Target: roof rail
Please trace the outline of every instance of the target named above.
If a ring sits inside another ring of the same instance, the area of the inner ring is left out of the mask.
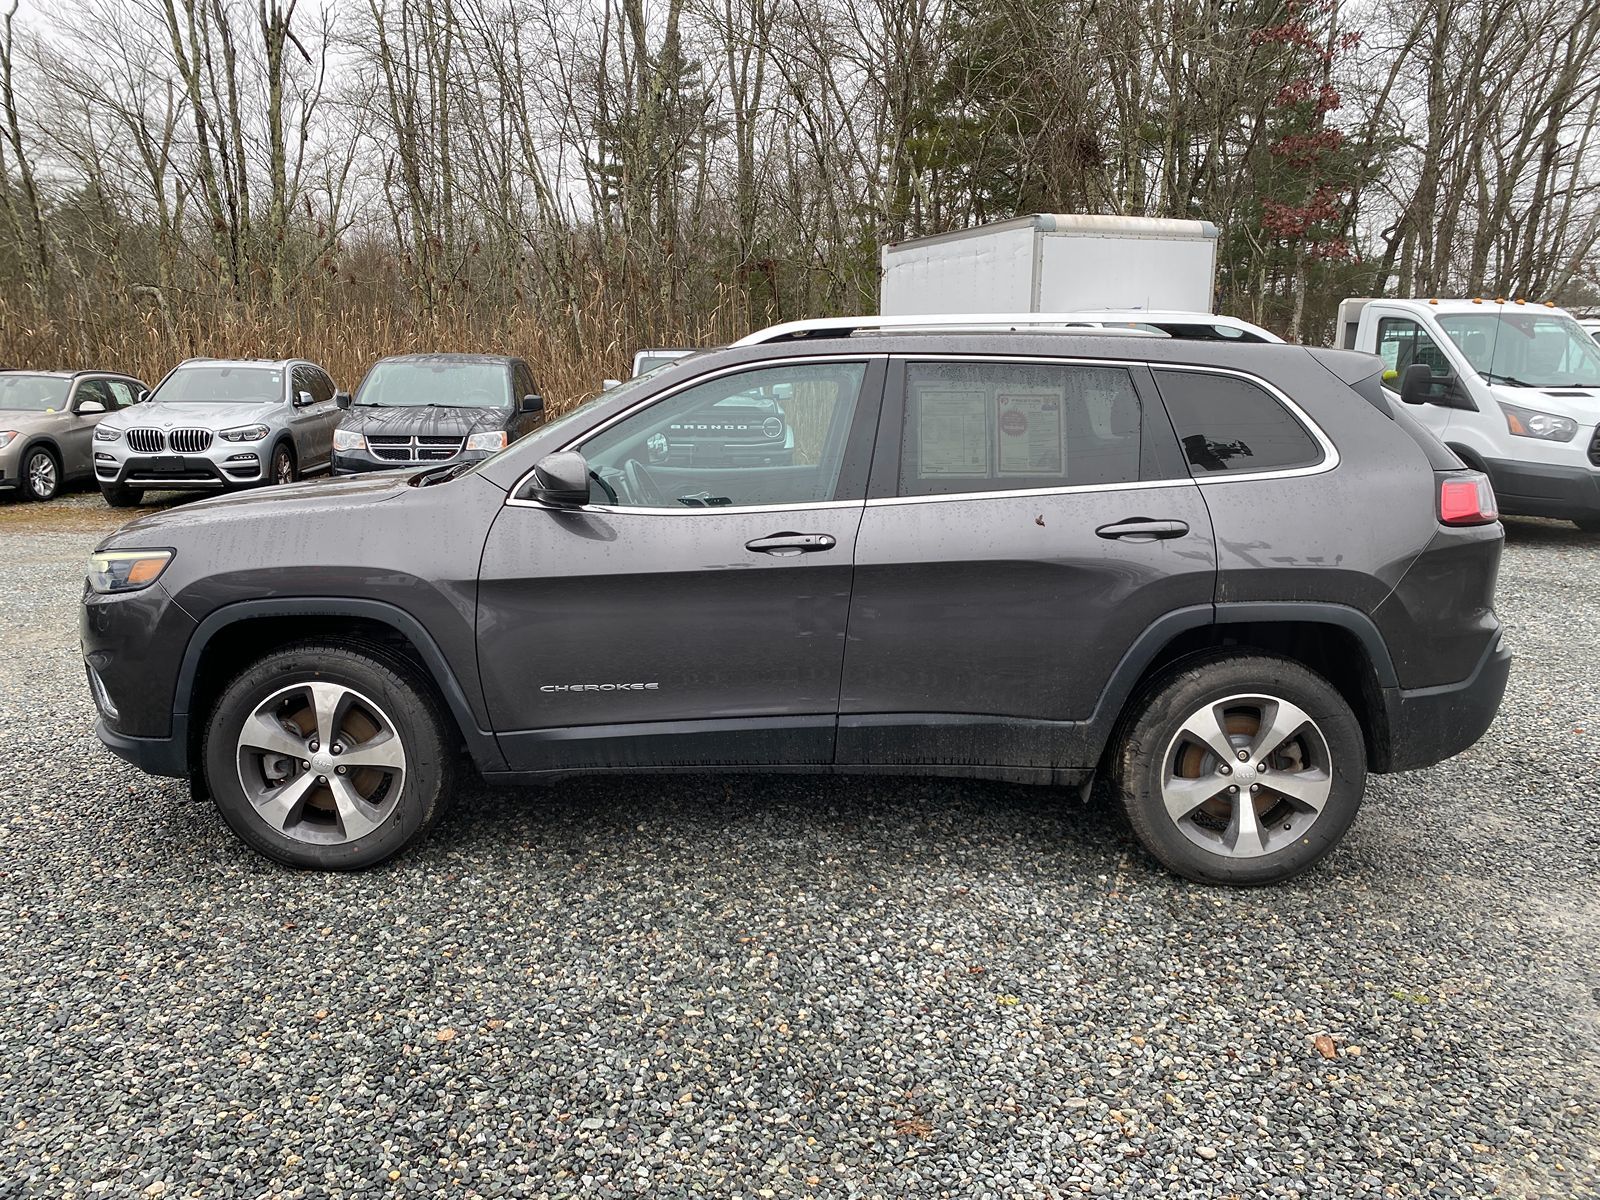
[[[1081,329],[1099,336],[1165,337],[1162,333],[1146,330],[1099,327],[1088,313],[1021,313],[1017,314],[943,314],[904,316],[867,316],[809,319],[777,324],[754,332],[731,344],[738,347],[814,338],[844,338],[857,333],[936,330],[943,332],[998,333],[1037,330]]]

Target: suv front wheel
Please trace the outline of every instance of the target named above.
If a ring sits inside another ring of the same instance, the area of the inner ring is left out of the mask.
[[[445,719],[430,689],[409,665],[374,648],[334,641],[300,643],[269,654],[234,678],[214,707],[205,735],[203,764],[210,793],[228,824],[244,842],[281,863],[315,869],[360,869],[388,859],[426,834],[451,783],[452,758]]]
[[[1115,756],[1113,783],[1134,833],[1150,853],[1172,871],[1200,883],[1259,886],[1286,880],[1310,868],[1337,845],[1356,816],[1365,786],[1366,764],[1363,734],[1350,707],[1331,683],[1296,662],[1257,654],[1215,654],[1185,660],[1143,692]]]

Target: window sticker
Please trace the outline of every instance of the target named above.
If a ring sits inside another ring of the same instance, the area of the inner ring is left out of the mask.
[[[917,394],[919,433],[919,477],[987,477],[990,471],[989,408],[987,391],[980,389],[921,388]]]
[[[1011,387],[996,395],[996,414],[999,475],[1065,476],[1065,449],[1063,416],[1064,396],[1059,388],[1023,388]]]

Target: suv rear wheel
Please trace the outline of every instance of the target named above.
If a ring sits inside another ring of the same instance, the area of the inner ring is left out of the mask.
[[[1344,698],[1325,679],[1295,662],[1263,655],[1221,654],[1190,658],[1153,683],[1136,702],[1114,761],[1113,783],[1134,833],[1150,853],[1173,872],[1203,883],[1259,885],[1284,881],[1310,868],[1339,842],[1356,816],[1366,783],[1365,745],[1358,722]]]
[[[430,688],[409,665],[372,647],[334,641],[301,643],[269,654],[234,678],[214,707],[205,735],[203,762],[208,789],[227,823],[246,843],[280,863],[318,869],[360,869],[391,857],[426,834],[451,783],[452,756],[446,721]]]

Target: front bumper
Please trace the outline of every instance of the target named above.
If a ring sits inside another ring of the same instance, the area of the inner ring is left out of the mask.
[[[332,459],[332,474],[345,475],[398,470],[412,471],[479,462],[490,456],[491,452],[479,450],[458,452],[450,457],[415,461],[390,459],[377,457],[369,450],[342,450],[334,452]]]
[[[198,625],[173,599],[161,582],[139,591],[105,596],[86,589],[80,609],[80,644],[87,670],[85,681],[101,718],[100,736],[107,745],[126,757],[119,745],[173,741],[181,758],[187,743],[182,721],[175,714],[178,679],[183,656]]]
[[[1565,466],[1523,461],[1489,459],[1484,462],[1502,513],[1572,520],[1600,518],[1600,467]]]
[[[129,454],[124,447],[109,451],[103,444],[95,447],[95,478],[101,486],[157,489],[214,491],[263,483],[267,479],[268,443],[224,443],[219,439],[211,451],[201,454]]]
[[[1380,746],[1371,769],[1381,773],[1424,768],[1454,756],[1476,743],[1494,721],[1508,682],[1512,656],[1497,632],[1471,674],[1461,682],[1412,690],[1383,688],[1383,699],[1387,717],[1387,746]]]

